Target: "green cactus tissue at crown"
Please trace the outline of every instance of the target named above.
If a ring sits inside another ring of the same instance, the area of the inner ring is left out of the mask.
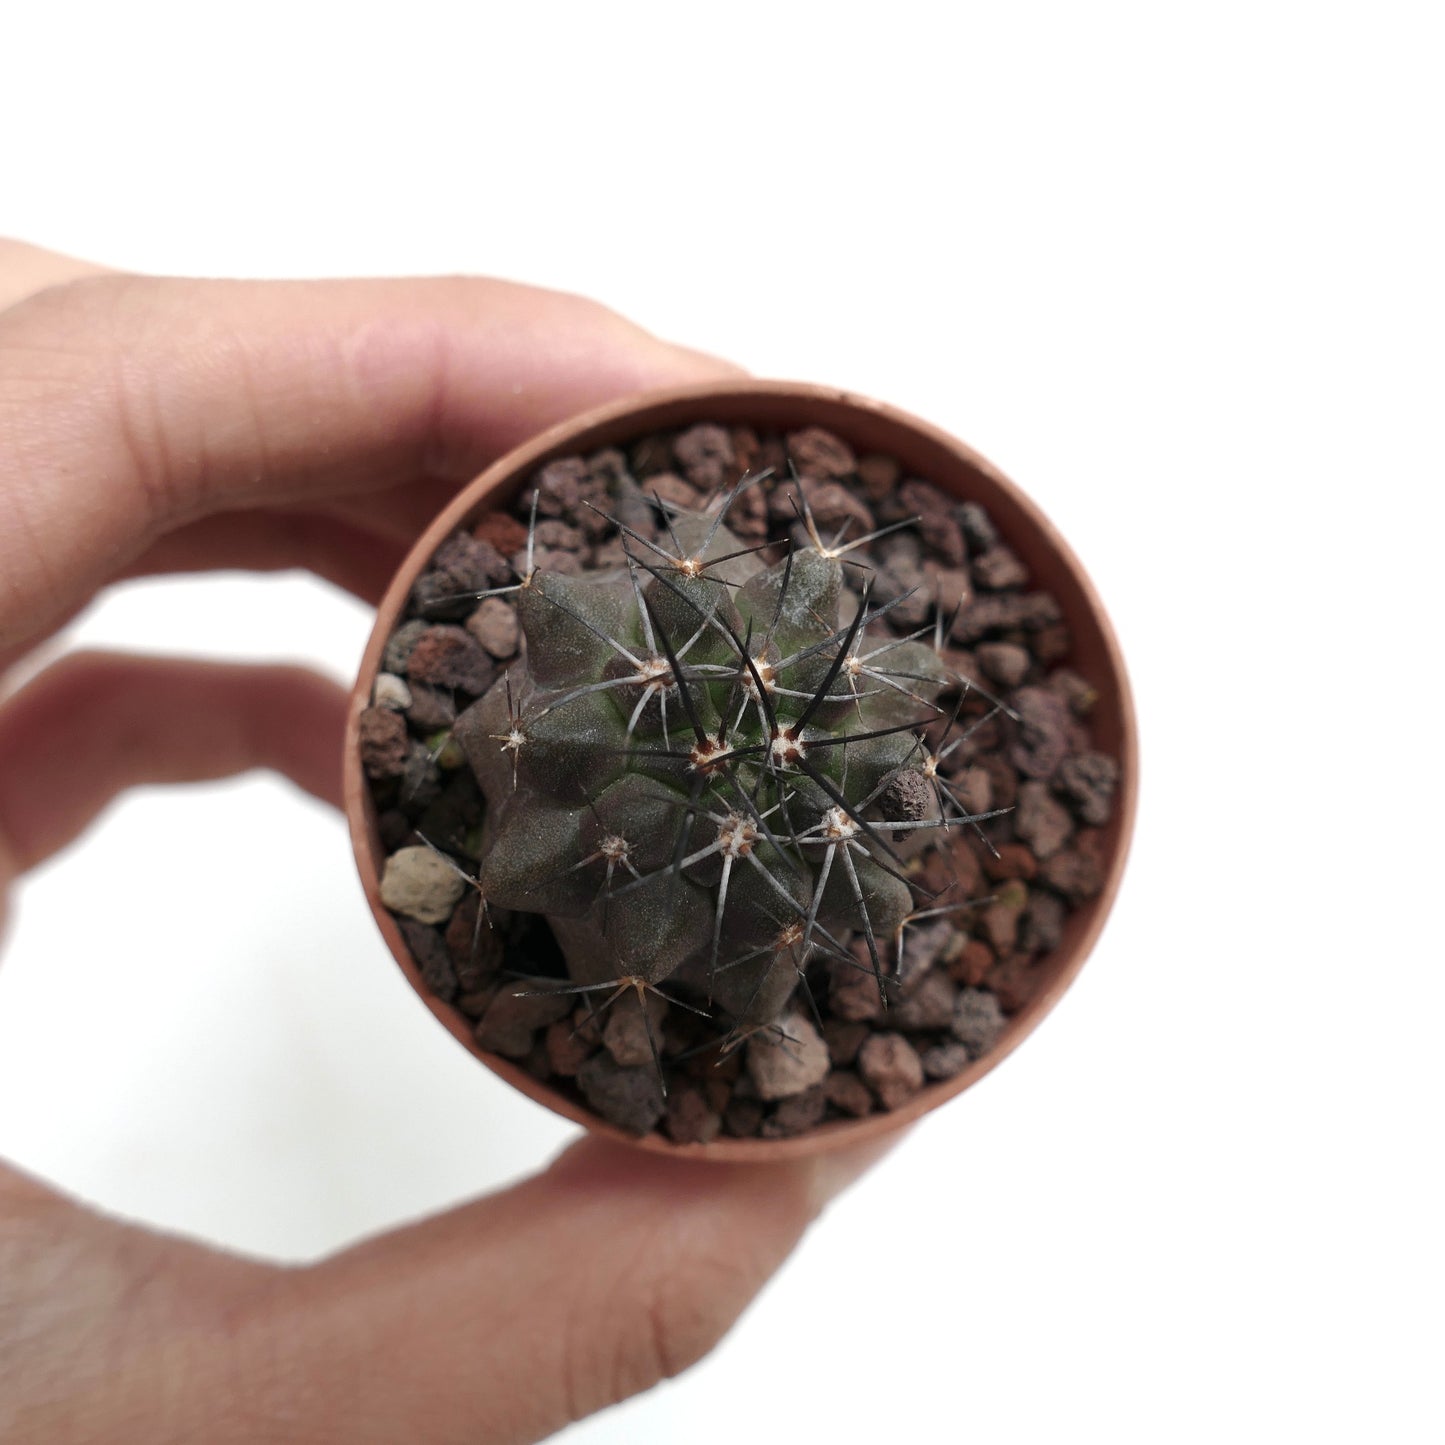
[[[808,960],[820,953],[853,961],[848,945],[860,937],[882,988],[891,939],[915,905],[904,860],[939,829],[967,820],[939,788],[922,728],[943,714],[935,700],[953,678],[932,646],[915,639],[869,639],[868,626],[885,612],[844,586],[845,546],[824,544],[808,519],[812,542],[767,567],[726,528],[726,512],[746,480],[701,513],[674,513],[659,545],[620,524],[628,557],[617,571],[575,577],[531,568],[513,594],[525,639],[524,658],[458,719],[454,731],[489,805],[479,884],[490,906],[546,915],[577,987],[659,987],[741,1030],[768,1025],[783,1016]]]

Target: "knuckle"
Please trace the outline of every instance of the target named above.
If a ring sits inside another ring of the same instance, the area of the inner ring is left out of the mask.
[[[624,1272],[618,1272],[590,1321],[585,1311],[573,1316],[566,1339],[567,1399],[574,1418],[639,1393],[690,1368],[713,1349],[755,1291],[760,1277],[747,1260],[730,1258],[698,1248],[695,1241],[661,1241],[653,1235]]]

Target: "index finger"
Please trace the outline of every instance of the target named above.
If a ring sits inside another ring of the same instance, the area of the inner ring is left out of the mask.
[[[434,476],[461,481],[531,434],[581,409],[629,392],[730,373],[727,364],[661,341],[587,299],[493,280],[462,278],[304,282],[191,281],[100,274],[41,291],[0,314],[0,500],[12,524],[0,533],[0,651],[50,627],[167,532],[215,512],[333,499]]]
[[[88,276],[106,274],[108,268],[22,242],[0,238],[0,312],[42,290]]]

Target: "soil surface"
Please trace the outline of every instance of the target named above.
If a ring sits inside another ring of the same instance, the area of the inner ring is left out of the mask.
[[[1071,912],[1103,887],[1103,830],[1112,814],[1118,762],[1092,746],[1088,722],[1095,690],[1069,666],[1070,640],[1057,600],[1039,589],[982,506],[955,500],[883,455],[856,455],[842,439],[816,428],[780,435],[705,423],[544,466],[519,495],[513,513],[495,512],[443,543],[416,584],[361,721],[361,751],[388,857],[381,888],[429,989],[471,1021],[479,1047],[509,1059],[629,1132],[660,1130],[680,1144],[725,1136],[787,1138],[826,1122],[897,1108],[929,1085],[953,1077],[994,1047],[1013,1016],[1050,977],[1048,962]],[[920,913],[887,948],[888,986],[881,995],[863,940],[853,942],[856,966],[820,955],[808,964],[783,1027],[742,1036],[653,994],[567,992],[561,954],[542,916],[481,909],[476,885],[485,801],[449,731],[458,716],[506,671],[524,645],[509,591],[527,568],[528,520],[536,494],[532,565],[571,574],[623,564],[626,540],[605,512],[642,537],[666,543],[666,509],[702,510],[743,474],[768,473],[738,496],[726,523],[745,545],[768,544],[764,562],[812,540],[799,499],[828,543],[908,523],[847,553],[849,588],[875,605],[909,595],[869,629],[881,640],[930,628],[945,662],[965,683],[945,694],[928,746],[963,737],[940,761],[936,781],[952,814],[1009,811],[978,824],[939,830],[939,842],[909,863]]]

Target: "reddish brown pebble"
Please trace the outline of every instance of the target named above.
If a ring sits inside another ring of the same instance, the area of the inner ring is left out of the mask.
[[[827,1102],[839,1111],[854,1117],[861,1117],[873,1111],[873,1098],[868,1088],[855,1073],[835,1070],[829,1076],[824,1085]]]
[[[724,428],[714,424],[699,424],[679,434],[672,444],[673,454],[692,485],[704,493],[732,483],[736,478],[737,467],[731,434]]]
[[[377,779],[400,776],[404,772],[409,748],[409,741],[405,721],[401,714],[385,707],[369,707],[361,713],[359,721],[359,749],[363,768],[369,778]]]
[[[544,1083],[552,1078],[553,1074],[544,1041],[541,1037],[536,1037],[531,1049],[521,1062],[524,1070],[534,1078]]]
[[[478,540],[468,533],[458,532],[447,538],[432,558],[428,569],[414,584],[411,595],[413,607],[427,618],[461,618],[474,606],[477,594],[504,582],[510,574],[510,568],[502,556],[490,543]]]
[[[1072,845],[1056,854],[1045,862],[1040,875],[1043,881],[1071,902],[1077,904],[1095,896],[1103,886],[1102,843],[1100,836],[1092,830],[1083,830],[1076,837]]]
[[[1035,779],[1021,783],[1015,821],[1018,836],[1026,842],[1034,858],[1044,860],[1056,853],[1066,844],[1074,830],[1074,824],[1067,808],[1050,792],[1047,784]]]
[[[578,1037],[590,1049],[600,1045],[605,1016],[596,1010],[584,994],[584,1002],[577,1005],[570,1017],[570,1022]]]
[[[742,425],[730,427],[729,434],[733,450],[734,464],[740,474],[756,471],[755,464],[760,444],[758,434],[751,426]]]
[[[982,910],[980,918],[980,930],[989,943],[1001,954],[1015,947],[1020,918],[1027,901],[1027,889],[1020,880],[1011,880],[1000,888],[995,901]]]
[[[455,1002],[456,1006],[466,1017],[474,1022],[482,1018],[496,995],[497,989],[490,986],[476,991],[459,995]]]
[[[998,533],[985,508],[976,502],[965,502],[955,508],[954,513],[964,532],[967,543],[976,553],[986,552],[998,542]]]
[[[899,489],[899,500],[908,512],[923,517],[933,515],[951,515],[953,511],[953,502],[945,493],[930,483],[915,478],[905,481]]]
[[[1087,717],[1098,701],[1098,691],[1076,672],[1066,668],[1058,668],[1051,673],[1043,685],[1065,701],[1076,718]]]
[[[877,980],[871,971],[871,961],[855,968],[839,959],[831,962],[829,1000],[833,1013],[841,1019],[857,1022],[883,1018],[884,1008]],[[856,947],[852,951],[856,960],[858,951]]]
[[[684,1062],[685,1071],[701,1081],[721,1080],[729,1086],[742,1074],[743,1068],[744,1051],[735,1047],[724,1053],[719,1042],[694,1054]]]
[[[870,600],[875,604],[892,604],[887,615],[888,623],[897,631],[907,631],[920,626],[927,620],[934,600],[930,588],[928,577],[921,564],[906,549],[897,548],[876,568]]]
[[[1036,876],[1038,869],[1037,859],[1024,843],[1011,842],[1000,844],[992,854],[984,848],[979,850],[984,873],[994,883],[1017,879],[1031,880]]]
[[[534,535],[537,547],[576,553],[584,548],[586,540],[581,530],[559,519],[541,519],[537,524]]]
[[[749,543],[759,543],[766,537],[768,528],[768,496],[761,486],[751,486],[738,494],[728,517],[728,527],[742,540]]]
[[[919,517],[918,530],[929,553],[948,568],[961,569],[967,560],[967,551],[961,530],[957,522],[946,512],[925,512]]]
[[[1002,642],[983,642],[976,649],[979,665],[990,680],[1006,688],[1018,687],[1027,675],[1032,661],[1028,650],[1018,644]]]
[[[986,983],[1007,1012],[1014,1013],[1023,1008],[1036,992],[1042,980],[1041,972],[1034,967],[1032,957],[1025,953],[1013,953],[1002,957],[988,975]]]
[[[424,733],[430,733],[449,728],[456,718],[457,712],[454,692],[450,689],[435,687],[414,680],[411,686],[411,702],[405,714],[412,727]]]
[[[509,557],[524,547],[527,539],[527,528],[522,522],[507,513],[498,511],[486,514],[474,527],[472,534],[477,540],[487,542],[504,558]]]
[[[999,746],[1006,721],[991,703],[986,714],[975,716],[968,726],[966,739],[958,751],[965,755],[963,762],[977,757],[990,755]]]
[[[933,604],[945,620],[966,605],[971,600],[973,593],[966,569],[940,566],[931,559],[923,562],[923,569],[926,587],[933,599]]]
[[[824,1086],[820,1083],[807,1091],[783,1100],[764,1119],[759,1129],[759,1136],[766,1138],[788,1138],[804,1133],[821,1123],[826,1112],[827,1100]]]
[[[1033,778],[1047,779],[1055,772],[1068,752],[1072,721],[1067,704],[1056,695],[1041,687],[1031,686],[1018,689],[1011,701],[1017,717],[1017,734],[1008,751],[1008,760],[1020,773]]]
[[[475,1031],[476,1042],[482,1049],[513,1058],[523,1058],[531,1049],[533,1032],[567,1015],[573,1004],[575,995],[561,993],[533,994],[510,992],[504,988],[495,997]]]
[[[592,1050],[592,1046],[584,1040],[576,1030],[570,1018],[565,1018],[549,1024],[545,1037],[545,1044],[552,1072],[560,1076],[573,1077]]]
[[[474,889],[469,889],[462,897],[446,927],[444,939],[462,990],[469,992],[479,989],[500,969],[504,951],[501,935],[480,916],[480,896]]]
[[[993,808],[1012,808],[1017,801],[1018,775],[1005,759],[995,754],[987,754],[978,757],[978,765],[989,774]]]
[[[723,1114],[723,1128],[730,1136],[743,1138],[756,1136],[763,1118],[764,1106],[755,1100],[739,1098],[735,1096],[728,1104]]]
[[[1026,567],[1011,550],[1003,546],[997,546],[973,558],[972,572],[975,583],[981,588],[993,591],[1019,587],[1027,583],[1029,575]]]
[[[856,459],[850,447],[838,437],[823,428],[811,427],[786,435],[787,454],[801,476],[830,480],[840,479],[856,471]]]
[[[1062,660],[1069,655],[1072,648],[1071,638],[1066,626],[1061,623],[1056,623],[1039,629],[1033,636],[1031,642],[1031,649],[1035,658],[1043,665],[1050,666]]]
[[[673,462],[672,443],[668,433],[658,432],[642,437],[630,445],[628,452],[628,465],[633,476],[640,482],[656,473],[670,469]]]
[[[952,779],[952,794],[967,813],[980,814],[989,811],[993,805],[991,778],[987,770],[975,765],[964,769]]]
[[[946,854],[941,850],[933,850],[920,857],[908,860],[903,871],[911,881],[915,889],[930,897],[957,886],[954,873],[950,871],[952,852]],[[960,841],[956,838],[950,841],[956,846]]]
[[[1046,889],[1038,889],[1032,893],[1021,919],[1019,941],[1021,948],[1032,953],[1046,952],[1060,946],[1068,909],[1062,899]]]
[[[601,449],[587,458],[587,470],[589,483],[606,493],[611,493],[625,477],[631,480],[626,457],[620,449],[614,447]]]
[[[456,688],[478,696],[485,692],[496,675],[496,665],[475,638],[462,627],[443,624],[428,628],[414,645],[407,659],[407,675],[412,681],[442,688]]]
[[[951,632],[953,639],[965,645],[971,645],[997,633],[1019,629],[1028,632],[1035,632],[1058,621],[1060,614],[1059,605],[1050,593],[993,593],[976,595],[960,612],[955,619]]]
[[[655,496],[681,510],[692,511],[698,509],[702,495],[694,485],[673,473],[665,472],[649,477],[645,489],[648,496]]]
[[[908,1041],[899,1033],[874,1033],[863,1045],[859,1052],[857,1063],[858,1071],[885,1109],[898,1108],[923,1086],[924,1074],[919,1055]]]
[[[693,1082],[684,1080],[673,1084],[669,1090],[663,1129],[676,1144],[708,1144],[719,1135],[722,1125],[721,1115],[711,1105],[702,1087]]]
[[[830,1061],[835,1068],[852,1064],[862,1044],[871,1032],[866,1022],[854,1022],[831,1017],[825,1019],[823,1032],[828,1048]]]
[[[877,504],[897,488],[901,472],[899,464],[893,457],[876,454],[871,454],[858,459],[856,466],[857,474],[869,499]]]
[[[963,985],[975,987],[981,984],[995,961],[995,953],[982,939],[969,939],[965,944],[958,958],[950,964],[949,972],[954,981]]]
[[[458,979],[441,934],[437,928],[405,918],[398,918],[397,922],[428,990],[443,1001],[450,1002],[456,997],[458,990]]]
[[[951,884],[956,891],[951,895],[962,901],[977,898],[988,891],[979,859],[963,835],[955,838],[947,856],[951,868],[946,874],[947,884]],[[970,915],[960,913],[959,918],[966,918]]]
[[[538,516],[559,517],[574,514],[578,507],[583,484],[589,480],[589,470],[585,461],[577,456],[552,461],[538,473],[534,481]]]
[[[506,581],[510,570],[503,552],[490,541],[465,532],[456,532],[446,539],[433,556],[431,567],[450,575],[458,591],[473,592],[500,585]]]
[[[379,836],[385,853],[389,855],[403,847],[417,844],[411,819],[398,809],[386,809],[379,814],[377,822]]]
[[[732,1084],[727,1080],[715,1077],[704,1077],[697,1081],[703,1090],[709,1105],[720,1116],[727,1107],[732,1095]]]
[[[1053,780],[1055,791],[1068,802],[1082,822],[1100,827],[1107,823],[1112,813],[1113,795],[1117,784],[1118,766],[1114,759],[1098,751],[1088,751],[1065,759]]]
[[[557,548],[538,546],[535,550],[534,565],[537,572],[552,572],[574,577],[582,575],[583,565],[579,557],[574,553]]]
[[[844,538],[861,536],[873,529],[873,516],[853,491],[839,484],[804,482],[804,492],[816,525],[823,531],[825,541],[831,541],[830,535],[847,525],[848,530]]]

